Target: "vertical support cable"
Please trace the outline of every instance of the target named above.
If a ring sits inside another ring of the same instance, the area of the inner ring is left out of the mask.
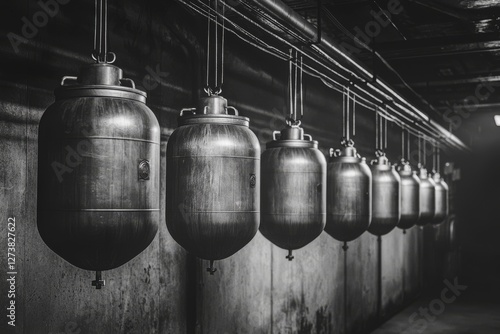
[[[207,40],[206,61],[206,88],[205,90],[208,95],[211,95],[210,90],[209,76],[210,74],[210,51],[211,53],[210,43],[211,31],[210,33],[211,27],[211,23],[210,12],[207,17]],[[210,0],[207,0],[208,6],[211,7]]]
[[[342,127],[343,133],[342,137],[345,138],[346,138],[346,91],[344,87],[343,96],[342,94],[343,99],[342,112],[342,118],[343,116],[342,123]]]
[[[427,151],[426,147],[427,143],[424,139],[423,143],[424,145],[423,152],[423,160],[424,168],[427,168]]]
[[[410,132],[411,131],[407,130],[407,153],[406,151],[407,156],[407,160],[410,162],[411,157],[410,150],[410,138],[411,140]]]
[[[440,160],[441,156],[440,149],[440,145],[438,142],[437,149],[437,172],[440,173],[441,167],[441,158]]]
[[[103,59],[104,63],[107,63],[108,61],[107,57],[108,49],[108,9],[107,0],[103,0],[103,50]]]
[[[353,94],[353,99],[352,97],[353,103],[353,112],[352,129],[352,134],[354,138],[356,135],[356,94]]]
[[[206,67],[207,65],[206,74],[206,83],[205,92],[209,95],[217,95],[221,94],[224,81],[224,65],[225,57],[224,53],[225,47],[225,18],[224,20],[226,2],[222,2],[221,11],[219,8],[219,0],[207,0],[207,7],[209,8],[207,18],[207,42]],[[210,85],[210,75],[212,64],[213,66],[213,86]],[[213,32],[214,45],[212,45],[212,34]],[[219,25],[221,25],[220,29],[221,31],[219,37]],[[220,16],[222,16],[222,24],[220,21]],[[213,52],[213,59],[211,62],[212,54]],[[212,23],[214,27],[212,31]]]
[[[418,163],[421,164],[421,143],[422,139],[420,135],[420,134],[419,132],[418,141]]]
[[[346,139],[348,143],[350,139],[350,89],[348,86],[347,90],[346,103]]]
[[[94,46],[93,50],[92,55],[93,60],[97,63],[113,63],[117,57],[112,52],[108,53],[108,9],[107,0],[95,0],[94,41]],[[107,59],[111,55],[113,59]]]
[[[221,40],[222,38],[221,45],[221,73],[220,84],[218,88],[219,94],[222,90],[222,88],[224,81],[224,71],[225,51],[225,22],[226,20],[224,19],[226,6],[225,2],[223,0],[222,5],[222,17],[223,15],[222,24],[222,35]]]
[[[215,28],[214,26],[215,34],[215,65],[214,82],[214,86],[215,90],[217,90],[218,82],[218,64],[219,60],[218,55],[218,51],[219,46],[218,39],[218,0],[215,0],[215,9],[214,7],[215,13]]]
[[[297,83],[299,68],[298,70],[297,61],[298,53],[296,50],[293,58],[294,60],[294,69],[293,74],[294,72],[293,78],[294,76],[293,83],[293,118],[294,124],[297,120],[297,94],[298,96],[297,89],[298,91]]]
[[[303,99],[304,101],[303,82],[303,57],[301,53],[300,60],[300,66],[299,70],[300,76],[299,75],[300,85],[300,119],[298,120],[302,120],[303,119],[304,111],[304,104]]]
[[[99,19],[99,12],[98,5],[100,5],[99,1],[95,0],[95,11],[94,16],[95,14],[94,34],[94,43],[92,57],[95,61],[98,61],[99,52],[98,49],[99,45],[98,40],[100,37],[98,34],[98,29],[100,20]]]
[[[432,154],[432,169],[434,173],[435,170],[436,163],[435,150],[435,143],[433,143]]]
[[[387,136],[388,138],[387,131],[387,120],[388,119],[384,118],[384,143],[383,147],[384,151],[386,151],[388,146],[388,140]]]
[[[405,160],[405,143],[404,141],[405,137],[404,132],[405,132],[404,128],[404,124],[401,128],[401,138],[402,156],[402,160]]]
[[[289,118],[290,122],[292,120],[294,111],[293,110],[293,79],[292,81],[293,75],[293,60],[292,62],[293,54],[293,49],[289,49],[289,71],[288,75],[289,95]]]

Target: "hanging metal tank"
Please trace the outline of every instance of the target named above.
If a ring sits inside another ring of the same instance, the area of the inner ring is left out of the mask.
[[[169,138],[167,146],[167,199],[166,208],[168,229],[175,240],[184,248],[200,258],[213,261],[229,257],[245,246],[255,235],[259,227],[260,211],[260,145],[256,136],[249,128],[249,118],[238,116],[236,109],[227,106],[227,100],[220,96],[214,95],[200,99],[198,108],[182,110],[178,119],[178,127]]]
[[[402,160],[397,167],[398,172],[401,178],[401,218],[398,227],[405,230],[414,226],[420,218],[420,181],[416,174],[412,169],[409,163],[403,160]]]
[[[418,226],[423,226],[432,222],[435,215],[436,190],[435,187],[436,185],[434,181],[428,174],[427,170],[424,168],[420,168],[419,179],[420,177],[420,217],[417,223]]]
[[[136,89],[131,80],[122,78],[122,71],[118,67],[104,63],[97,63],[83,67],[78,77],[65,77],[55,93],[56,101],[44,113],[39,124],[37,221],[38,229],[43,240],[54,252],[75,266],[86,270],[101,271],[115,268],[127,262],[143,251],[152,241],[156,233],[159,219],[159,185],[160,129],[156,117],[146,105],[146,93]]]
[[[445,181],[441,178],[440,173],[436,172],[433,177],[435,184],[435,214],[431,224],[436,225],[442,223],[447,217],[449,213],[448,196],[449,188]]]
[[[261,191],[261,220],[260,231],[266,238],[279,247],[289,250],[288,259],[293,260],[292,251],[303,247],[319,236],[325,227],[326,221],[326,160],[323,154],[318,149],[318,142],[312,140],[311,136],[305,135],[303,129],[297,126],[288,126],[280,132],[276,131],[273,135],[274,140],[266,144],[267,149],[262,154],[261,170],[262,174]],[[276,134],[280,134],[278,139]]]
[[[369,227],[372,217],[372,175],[370,169],[363,158],[358,155],[354,147],[352,142],[344,146],[341,150],[330,150],[330,158],[327,168],[327,222],[325,231],[337,240],[346,242],[354,240],[363,234]]]
[[[391,165],[384,153],[379,153],[377,159],[371,162],[372,180],[372,220],[368,230],[372,234],[379,236],[386,235],[396,227],[401,217],[401,179],[394,166]]]

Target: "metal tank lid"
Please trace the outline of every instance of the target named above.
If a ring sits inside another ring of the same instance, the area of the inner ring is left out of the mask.
[[[423,179],[427,179],[432,180],[432,177],[431,177],[429,172],[428,171],[423,165],[419,164],[418,167],[418,174],[419,178],[423,180]]]
[[[439,184],[446,185],[447,188],[447,184],[444,179],[445,178],[442,178],[440,173],[438,172],[434,172],[432,176],[432,178],[436,184],[441,183]]]
[[[362,158],[357,152],[356,148],[354,146],[354,142],[351,140],[348,141],[344,140],[342,142],[343,147],[340,149],[336,149],[330,148],[330,162],[338,162],[336,161],[345,162],[362,163],[366,163],[366,158]]]
[[[394,167],[389,161],[386,155],[386,153],[380,150],[377,150],[376,153],[376,159],[375,159],[371,161],[371,166],[376,167],[381,170],[388,170],[395,169],[395,165]]]
[[[437,186],[441,185],[440,186],[447,190],[449,189],[448,185],[444,179],[445,178],[442,178],[439,172],[435,172],[432,176],[432,178],[434,181],[436,185]]]
[[[397,171],[398,171],[400,175],[407,176],[416,175],[416,171],[413,171],[413,170],[409,162],[402,158],[397,166]]]
[[[442,180],[441,176],[439,172],[434,172],[434,175],[433,173],[432,178],[436,181],[440,181]]]
[[[241,116],[239,116],[237,109],[227,105],[227,100],[221,96],[217,95],[211,95],[209,96],[200,98],[197,108],[188,108],[182,109],[178,118],[178,126],[197,124],[204,124],[211,123],[218,124],[237,125],[249,127],[249,118]],[[231,110],[235,114],[229,114]]]
[[[304,130],[298,125],[287,125],[282,131],[273,131],[273,141],[271,141],[266,144],[266,148],[292,147],[295,148],[318,148],[318,142],[312,139],[311,135],[304,134]],[[279,137],[277,138],[277,134]]]
[[[55,96],[57,100],[81,97],[110,97],[135,100],[146,104],[147,94],[143,91],[136,89],[134,81],[127,78],[123,78],[123,71],[116,66],[106,63],[93,63],[82,66],[78,77],[70,76],[66,76],[62,78],[60,87],[55,90]],[[128,83],[128,87],[123,85]]]

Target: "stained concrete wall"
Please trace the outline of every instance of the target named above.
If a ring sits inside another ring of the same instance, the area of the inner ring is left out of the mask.
[[[193,258],[172,240],[166,228],[163,213],[158,235],[144,252],[122,267],[105,273],[106,286],[102,291],[91,288],[92,273],[75,268],[50,251],[41,240],[36,228],[37,141],[38,123],[43,112],[53,101],[53,90],[63,75],[75,75],[80,65],[88,61],[92,45],[92,24],[93,2],[86,0],[61,5],[59,12],[31,38],[20,44],[17,54],[6,37],[1,39],[0,114],[0,218],[3,222],[0,235],[1,252],[0,305],[7,304],[6,261],[6,222],[9,216],[16,218],[16,328],[8,326],[4,314],[0,323],[1,333],[168,333],[227,334],[262,333],[364,333],[398,310],[420,292],[424,283],[437,278],[429,274],[436,271],[437,262],[431,260],[445,255],[435,246],[435,232],[413,228],[405,235],[399,229],[382,238],[380,246],[376,238],[366,233],[343,251],[341,244],[324,233],[310,245],[295,252],[295,260],[290,262],[285,259],[286,252],[274,246],[259,234],[249,245],[232,257],[216,263],[218,271],[214,277],[205,272],[206,263]],[[205,23],[200,17],[189,13],[174,2],[148,1],[125,1],[110,4],[110,45],[126,75],[148,91],[148,103],[162,126],[161,185],[162,213],[165,206],[165,150],[168,137],[175,127],[178,110],[195,103],[203,77],[201,44]],[[287,65],[257,51],[229,35],[224,96],[245,115],[251,118],[251,126],[263,144],[271,138],[272,131],[282,128],[285,102]],[[331,146],[338,146],[341,134],[341,96],[308,76],[305,83],[306,101],[304,127],[320,144],[324,153]],[[0,26],[1,35],[5,37],[10,31],[21,35],[22,17],[32,18],[41,8],[35,1],[22,0],[4,4]],[[356,144],[362,155],[373,156],[374,120],[371,111],[359,107]],[[396,159],[399,148],[399,129],[390,127],[390,156]],[[153,73],[157,73],[161,80],[155,80]]]

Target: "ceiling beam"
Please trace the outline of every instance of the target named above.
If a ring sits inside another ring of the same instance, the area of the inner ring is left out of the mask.
[[[500,82],[500,75],[487,74],[489,75],[477,75],[468,77],[464,77],[449,79],[438,80],[434,79],[431,81],[409,82],[407,83],[413,88],[428,88],[449,86],[474,84],[485,83]],[[395,84],[396,87],[404,87],[404,85],[400,84]]]
[[[482,8],[470,9],[460,8],[440,3],[436,1],[422,0],[408,0],[408,1],[439,13],[447,15],[453,18],[468,22],[484,20],[482,19],[488,18],[497,17],[500,15],[500,11],[498,7],[492,6],[486,8]]]
[[[386,43],[381,43],[377,44],[377,50],[386,60],[409,59],[447,56],[454,55],[487,52],[496,52],[500,50],[500,36],[496,33],[485,33],[466,36],[454,36],[402,41]],[[371,57],[371,53],[364,52],[359,55],[362,59]]]
[[[498,109],[500,106],[500,101],[497,102],[487,103],[486,103],[475,105],[475,109]],[[440,106],[435,108],[438,110],[444,112],[450,109],[448,108],[450,107]]]

